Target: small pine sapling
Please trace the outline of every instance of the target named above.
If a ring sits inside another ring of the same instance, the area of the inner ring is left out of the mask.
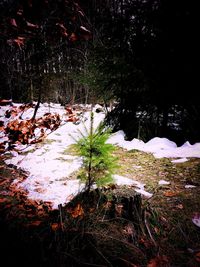
[[[94,184],[98,187],[100,187],[113,182],[112,176],[117,167],[117,158],[112,154],[115,148],[112,144],[106,143],[110,135],[110,131],[105,129],[102,124],[95,130],[93,125],[94,119],[94,115],[91,111],[91,119],[89,132],[86,128],[87,133],[85,136],[81,131],[81,139],[76,140],[75,148],[78,153],[83,159],[82,168],[78,177],[81,181],[85,182],[85,187],[88,192]]]

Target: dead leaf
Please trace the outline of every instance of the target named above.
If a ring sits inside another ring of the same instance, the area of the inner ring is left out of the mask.
[[[52,231],[57,231],[60,227],[61,226],[57,223],[52,223],[51,226]]]
[[[123,265],[121,266],[123,266],[126,267],[124,266],[129,267],[140,267],[140,266],[130,262],[127,260],[123,258],[118,258],[122,261]]]
[[[18,37],[12,40],[12,42],[18,46],[20,49],[22,45],[23,46],[24,46],[24,42],[25,38],[22,37]]]
[[[11,25],[15,27],[17,27],[17,24],[15,19],[13,18],[11,18],[10,21]]]
[[[76,34],[74,33],[72,33],[69,38],[69,40],[73,42],[76,41],[78,40],[76,39],[78,39]]]
[[[147,267],[170,267],[168,259],[165,255],[160,255],[162,256],[158,256],[150,260],[150,261],[147,265]]]
[[[46,189],[42,188],[36,188],[35,191],[39,193],[45,193],[46,191]]]
[[[95,208],[93,207],[89,209],[89,212],[92,213],[95,211]]]
[[[178,195],[178,192],[171,191],[167,191],[163,193],[164,196],[169,197],[173,197]]]
[[[7,203],[11,201],[7,198],[0,198],[0,204],[5,203],[6,202]]]
[[[56,24],[59,28],[62,35],[66,37],[68,36],[67,30],[65,26],[61,23],[56,23]]]
[[[73,114],[72,108],[71,107],[67,107],[65,108],[67,112],[67,114]]]
[[[158,227],[154,227],[154,230],[156,234],[160,234],[160,229]]]
[[[33,221],[27,224],[28,228],[30,226],[38,226],[43,222],[38,220],[37,221]]]
[[[200,250],[199,252],[195,254],[195,260],[200,263]]]
[[[112,202],[111,201],[107,201],[104,205],[105,209],[110,209],[112,206]]]
[[[0,180],[0,186],[4,185],[8,182],[7,179],[2,179],[4,180]]]
[[[174,206],[179,209],[183,209],[183,205],[181,204],[177,204],[179,205]]]
[[[0,121],[0,131],[2,131],[3,133],[4,129],[4,122],[2,121]]]
[[[153,247],[154,245],[152,242],[145,237],[144,238],[140,238],[139,243],[143,245],[144,247],[148,249]]]
[[[70,212],[72,217],[75,218],[80,217],[78,216],[83,216],[84,212],[82,206],[80,204],[76,204],[78,205],[73,209],[68,212]]]
[[[115,206],[115,210],[118,216],[121,216],[122,214],[123,208],[123,204],[116,204]]]
[[[17,11],[17,15],[21,16],[23,13],[23,9],[21,8]]]
[[[11,204],[7,204],[3,207],[6,209],[9,209],[13,206]]]
[[[26,22],[28,27],[33,28],[39,29],[38,28],[40,27],[36,24],[33,24],[27,21]]]

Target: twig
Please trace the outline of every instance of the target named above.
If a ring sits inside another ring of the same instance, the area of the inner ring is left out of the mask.
[[[104,265],[94,264],[96,263],[91,263],[83,262],[79,260],[74,256],[66,252],[63,253],[63,254],[70,257],[71,258],[76,262],[79,264],[83,265],[82,266],[86,265],[87,266],[102,267],[108,267]]]
[[[157,245],[152,235],[147,221],[146,214],[146,209],[144,212],[144,222],[147,230],[150,237],[150,238],[155,246],[156,248],[157,246]]]
[[[177,225],[179,229],[186,241],[187,243],[188,241],[188,237],[187,236],[182,229],[180,225],[180,223],[177,224],[179,225]]]
[[[101,199],[101,191],[100,194],[96,207],[97,210],[99,208],[99,204]]]
[[[120,243],[124,244],[125,246],[130,247],[135,250],[135,252],[143,256],[144,258],[144,253],[137,247],[131,243],[128,242],[123,240],[124,239],[119,239],[115,237],[107,235],[101,234],[102,233],[92,232],[84,232],[91,235],[101,236],[106,239],[106,238],[109,239],[117,241]]]
[[[113,266],[109,260],[108,262],[108,259],[103,255],[101,251],[99,251],[95,245],[90,241],[89,242],[94,249],[95,247],[95,249],[100,256],[105,260],[108,265],[108,266],[112,267]]]

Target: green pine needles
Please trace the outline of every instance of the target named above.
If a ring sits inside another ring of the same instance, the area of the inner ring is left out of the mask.
[[[86,137],[81,131],[82,138],[76,141],[75,147],[77,152],[83,159],[83,163],[82,168],[78,177],[85,183],[86,190],[90,191],[91,187],[95,184],[98,187],[100,187],[113,182],[112,174],[113,174],[117,167],[117,158],[112,154],[115,148],[112,144],[107,144],[106,142],[110,135],[110,131],[105,129],[102,124],[95,130],[93,126],[94,119],[94,115],[91,111],[91,120],[89,132],[85,127],[87,133]]]

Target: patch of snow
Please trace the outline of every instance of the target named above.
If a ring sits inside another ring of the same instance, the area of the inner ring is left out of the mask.
[[[139,188],[142,188],[143,189],[145,185],[146,184],[143,184],[139,182],[126,177],[115,174],[116,175],[113,175],[114,180],[117,185],[133,185]]]
[[[147,198],[149,198],[153,196],[153,194],[146,191],[145,192],[144,186],[146,185],[139,182],[123,176],[117,175],[115,175],[113,176],[116,184],[119,185],[132,185],[136,187],[138,187],[134,189],[134,190],[142,195]]]
[[[160,185],[169,185],[170,183],[170,182],[163,180],[161,180],[157,183]]]
[[[137,165],[132,166],[136,169],[141,169],[143,167],[139,165]]]
[[[186,185],[185,186],[186,189],[195,188],[197,186],[193,185],[188,185],[190,184]]]
[[[188,142],[190,141],[186,141],[182,146],[183,147],[191,147],[192,145]]]
[[[170,161],[173,163],[183,163],[188,161],[188,159],[184,157],[179,159],[173,160]]]
[[[99,109],[104,109],[104,107],[98,104],[97,103],[94,107],[94,110]]]
[[[121,130],[117,132],[112,134],[109,139],[107,143],[113,144],[114,145],[118,145],[122,147],[123,147],[123,143],[124,141],[125,135],[124,131]]]
[[[152,149],[153,146],[153,150],[154,149],[158,147],[159,149],[163,149],[171,147],[171,148],[175,148],[177,147],[176,143],[175,143],[171,141],[166,138],[164,138],[156,137],[152,139],[146,143],[146,147],[148,147]]]
[[[198,213],[196,212],[193,216],[192,221],[196,226],[200,227],[200,213]]]
[[[150,198],[154,195],[153,194],[148,192],[143,189],[135,189],[135,191],[139,193],[145,197],[148,198]]]
[[[154,157],[157,158],[184,158],[184,161],[186,158],[195,157],[200,158],[200,143],[195,143],[197,144],[192,145],[188,142],[179,147],[173,142],[169,140],[166,138],[162,138],[156,137],[145,143],[142,141],[134,138],[132,141],[128,141],[124,140],[125,135],[123,131],[120,130],[112,135],[111,136],[108,141],[108,143],[111,143],[119,146],[128,150],[136,149],[142,151],[146,152],[153,153]]]
[[[129,150],[136,149],[141,150],[142,147],[143,149],[144,143],[142,140],[135,139],[135,138],[131,141],[127,141],[123,138],[125,138],[125,133],[121,130],[111,135],[112,136],[108,139],[107,143],[114,144],[112,145],[117,145],[124,148],[125,149]]]

